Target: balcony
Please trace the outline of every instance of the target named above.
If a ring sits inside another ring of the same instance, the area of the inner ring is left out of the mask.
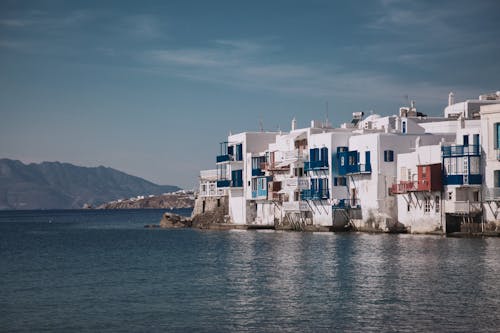
[[[319,190],[315,190],[307,189],[309,190],[305,190],[301,191],[301,200],[327,200],[330,198],[329,191],[326,189]]]
[[[265,174],[265,172],[260,168],[255,168],[253,169],[252,170],[252,177],[264,176]]]
[[[216,158],[216,163],[221,163],[233,160],[233,156],[231,155],[225,154],[227,155],[218,155]]]
[[[260,190],[253,190],[252,193],[252,198],[255,199],[267,199],[268,191],[266,190],[262,190],[258,189]]]
[[[391,194],[405,194],[409,192],[428,191],[440,191],[442,187],[431,186],[431,182],[427,180],[420,180],[416,181],[401,181],[398,183],[392,185],[391,190]]]
[[[500,187],[494,187],[492,188],[488,188],[486,189],[485,198],[487,200],[500,200]]]
[[[332,206],[333,209],[357,209],[361,208],[359,199],[337,199],[339,200],[334,200],[334,202]]]
[[[217,187],[219,188],[230,187],[231,183],[231,181],[229,180],[218,180],[217,183]]]
[[[465,175],[463,174],[456,174],[454,175],[445,175],[443,178],[443,184],[446,185],[481,185],[482,183],[482,175],[480,174]]]
[[[304,171],[319,170],[324,170],[329,168],[329,165],[327,160],[316,160],[318,161],[313,161],[305,162],[304,165]]]
[[[293,201],[291,202],[283,202],[282,207],[284,211],[308,211],[310,210],[309,206],[306,202],[298,201]]]
[[[349,167],[348,170],[347,174],[371,174],[372,170],[371,168],[371,164],[356,164]]]
[[[446,202],[445,207],[445,213],[451,214],[466,215],[473,215],[480,214],[482,211],[482,203],[480,202],[460,201],[457,201],[453,202]]]
[[[453,145],[449,146],[442,146],[441,149],[442,153],[442,157],[450,157],[471,156],[480,156],[481,151],[479,145]]]

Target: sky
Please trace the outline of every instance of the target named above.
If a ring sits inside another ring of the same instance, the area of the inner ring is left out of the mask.
[[[171,184],[191,189],[196,185],[200,169],[214,168],[220,142],[231,132],[258,131],[262,122],[265,130],[289,130],[292,117],[296,117],[299,127],[307,127],[311,120],[328,118],[336,126],[350,119],[353,111],[386,115],[397,113],[399,107],[414,99],[418,110],[429,115],[441,115],[450,91],[454,91],[457,101],[474,98],[480,94],[500,90],[500,1],[435,1],[376,0],[372,1],[256,1],[173,1],[19,1],[1,0],[0,5],[0,158],[18,159],[24,162],[59,161],[85,166],[107,166],[162,184]]]

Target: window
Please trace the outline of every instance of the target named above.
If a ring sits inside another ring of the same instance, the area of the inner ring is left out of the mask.
[[[468,146],[469,144],[469,136],[467,135],[463,135],[463,144],[464,146]]]
[[[346,184],[346,178],[344,177],[334,177],[334,186],[345,186]]]
[[[258,178],[258,189],[261,190],[266,190],[266,183],[265,178]]]
[[[294,193],[294,201],[299,201],[299,193],[300,192],[296,191]]]
[[[238,144],[237,146],[236,144],[236,161],[242,161],[243,156],[242,151],[242,144]]]
[[[439,196],[435,196],[435,212],[438,213],[439,213],[440,209],[440,198]]]
[[[407,203],[407,211],[410,212],[411,208],[411,207],[410,203]]]
[[[220,199],[221,198],[218,198],[217,201],[217,207],[220,207],[220,202],[221,204]]]
[[[496,188],[500,187],[500,170],[495,170],[494,173],[494,187]]]
[[[429,213],[430,211],[431,206],[430,199],[426,198],[428,199],[425,199],[424,204],[424,211],[425,213]]]
[[[473,137],[473,145],[478,146],[479,144],[479,134],[474,134]]]
[[[453,196],[453,192],[448,192],[448,200],[452,200]]]
[[[392,150],[385,150],[384,153],[384,161],[387,162],[393,162],[394,160],[394,151]]]
[[[422,169],[422,178],[427,178],[427,166],[423,166]]]
[[[407,130],[407,126],[406,121],[403,121],[402,124],[402,133],[405,134],[406,134]]]
[[[343,156],[341,156],[341,161],[340,159],[341,166],[344,166],[345,164],[345,157]]]
[[[252,191],[257,191],[257,183],[256,179],[253,179],[252,182]]]
[[[299,167],[301,168],[294,168],[294,176],[298,177],[302,177],[304,173],[303,168]]]
[[[352,155],[350,155],[349,158],[349,165],[355,165],[355,157]]]
[[[495,123],[494,126],[494,148],[496,149],[500,149],[500,123]]]

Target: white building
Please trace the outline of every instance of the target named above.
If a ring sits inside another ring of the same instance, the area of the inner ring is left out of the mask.
[[[361,230],[377,230],[386,231],[406,229],[411,232],[449,232],[462,230],[465,226],[474,232],[484,221],[498,225],[500,214],[500,94],[481,95],[478,100],[455,103],[451,94],[443,117],[429,117],[417,111],[413,101],[410,107],[401,107],[398,115],[383,117],[373,114],[363,119],[364,113],[354,113],[352,121],[334,129],[328,122],[312,121],[310,127],[298,129],[294,119],[290,132],[246,132],[229,136],[221,145],[216,171],[207,171],[199,191],[208,195],[215,189],[228,196],[230,221],[235,224],[313,226],[341,229],[349,225]]]

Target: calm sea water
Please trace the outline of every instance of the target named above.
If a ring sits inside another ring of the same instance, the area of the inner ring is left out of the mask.
[[[36,331],[137,332],[165,331],[170,332],[228,332],[251,331],[273,332],[304,331],[345,331],[498,332],[500,325],[500,239],[455,239],[425,236],[235,231],[164,230],[142,228],[144,224],[157,223],[163,212],[159,210],[134,210],[130,211],[54,211],[0,212],[0,332],[32,332]]]

